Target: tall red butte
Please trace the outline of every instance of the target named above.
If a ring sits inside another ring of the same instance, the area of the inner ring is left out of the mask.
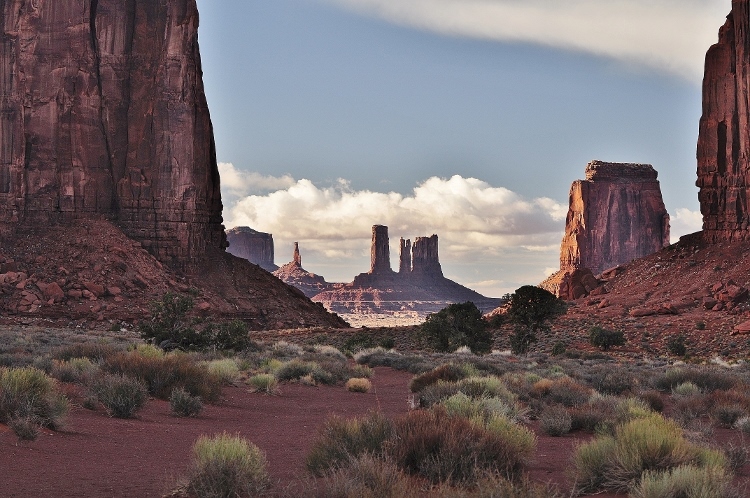
[[[750,0],[734,0],[726,22],[719,32],[719,41],[707,51],[703,87],[703,114],[701,118],[697,150],[699,199],[703,218],[703,235],[706,242],[750,240],[750,207],[747,202],[750,197],[750,76]]]
[[[9,236],[18,223],[42,225],[94,215],[106,215],[163,262],[182,269],[208,248],[223,248],[222,206],[212,127],[204,92],[197,36],[198,14],[194,0],[0,0],[2,35],[0,47],[0,235]]]

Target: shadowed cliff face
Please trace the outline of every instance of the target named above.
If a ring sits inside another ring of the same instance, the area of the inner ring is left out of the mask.
[[[98,214],[113,218],[129,236],[139,242],[162,261],[182,268],[209,247],[223,248],[222,209],[211,122],[204,93],[197,38],[198,14],[194,0],[0,0],[2,31],[0,41],[0,234],[9,235],[17,223],[52,223]]]
[[[274,243],[272,234],[259,232],[248,227],[236,227],[226,232],[228,244],[227,252],[236,256],[247,260],[270,272],[276,271],[279,267],[274,264]]]
[[[699,198],[704,221],[703,229],[704,237],[709,243],[724,240],[750,240],[750,122],[750,2],[746,0],[734,0],[726,24],[719,30],[719,42],[707,51],[703,88],[703,108],[697,149]]]

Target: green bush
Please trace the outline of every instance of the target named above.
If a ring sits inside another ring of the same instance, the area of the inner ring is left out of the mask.
[[[306,460],[307,469],[316,476],[321,476],[330,471],[343,466],[351,459],[355,459],[364,454],[378,455],[382,453],[384,442],[392,437],[393,431],[392,423],[380,413],[373,412],[362,418],[345,419],[335,416],[327,419],[314,442]]]
[[[626,339],[622,331],[609,330],[597,326],[589,328],[589,340],[590,344],[601,349],[601,350],[606,351],[615,346],[621,346],[626,343]]]
[[[132,418],[146,403],[148,396],[148,392],[143,383],[138,380],[119,374],[111,374],[102,376],[92,383],[91,388],[99,401],[103,404],[110,416],[118,418]]]
[[[248,497],[258,496],[267,490],[270,484],[265,455],[258,447],[237,435],[232,436],[225,432],[213,437],[201,436],[193,446],[193,464],[189,474],[187,488],[188,492],[199,498]]]
[[[52,366],[49,374],[62,382],[87,384],[99,371],[99,366],[86,357],[80,358],[72,358],[69,360],[52,360]]]
[[[240,371],[236,361],[234,359],[224,358],[226,359],[214,360],[204,364],[209,373],[220,380],[223,385],[233,385],[240,379]]]
[[[438,312],[429,315],[421,328],[421,334],[429,346],[437,351],[444,352],[452,352],[463,346],[469,347],[474,354],[490,353],[492,345],[492,335],[482,317],[481,311],[471,302],[452,304]]]
[[[63,424],[69,408],[67,399],[58,391],[55,381],[40,370],[32,367],[23,367],[19,368],[0,368],[0,423],[8,423],[13,420],[19,419],[32,421],[40,426],[47,427],[54,430],[60,428]]]
[[[266,394],[278,394],[278,379],[272,374],[257,374],[248,378],[247,383],[251,387],[254,392],[262,392]]]
[[[679,334],[669,338],[666,343],[668,351],[675,356],[684,357],[687,353],[686,338],[684,334]]]
[[[194,417],[199,415],[202,410],[203,406],[202,400],[197,396],[193,396],[182,388],[174,388],[169,400],[171,409],[174,414],[179,417]]]

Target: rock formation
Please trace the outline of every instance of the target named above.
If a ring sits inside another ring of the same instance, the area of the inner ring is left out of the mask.
[[[417,237],[412,245],[409,239],[400,239],[399,273],[393,272],[390,265],[388,242],[388,227],[377,225],[373,227],[371,268],[369,272],[357,275],[351,284],[335,284],[334,288],[314,296],[313,301],[324,303],[330,310],[341,313],[381,313],[408,309],[424,313],[438,311],[451,303],[472,301],[481,309],[490,310],[496,307],[500,300],[486,297],[451,280],[444,278],[438,256],[438,236]]]
[[[576,181],[571,185],[565,231],[561,246],[560,271],[542,283],[542,287],[566,299],[577,299],[591,293],[593,282],[578,270],[588,269],[594,274],[656,252],[669,245],[669,216],[665,208],[657,178],[658,174],[651,165],[593,161],[586,166],[586,179]]]
[[[292,261],[284,265],[273,272],[273,275],[288,284],[300,290],[308,297],[312,297],[324,291],[331,289],[332,285],[325,281],[323,277],[310,272],[306,270],[302,267],[302,261],[298,243],[295,241]]]
[[[703,235],[708,242],[742,240],[750,240],[750,2],[746,0],[732,0],[732,10],[719,33],[719,41],[707,51],[703,87],[703,114],[700,121],[699,136],[697,148],[697,185],[700,189],[699,198],[703,220]]]
[[[211,121],[203,89],[201,65],[197,39],[198,17],[195,0],[4,0],[0,44],[0,234],[9,237],[18,223],[48,224],[99,214],[113,218],[130,237],[138,241],[161,261],[182,268],[208,247],[223,248],[222,208]]]
[[[236,227],[226,231],[227,240],[229,245],[226,251],[238,257],[246,259],[251,262],[270,272],[276,271],[279,267],[274,264],[274,244],[272,234],[260,232],[248,227]]]

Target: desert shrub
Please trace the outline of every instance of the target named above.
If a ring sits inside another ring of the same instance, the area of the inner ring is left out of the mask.
[[[356,363],[371,366],[369,367],[384,366],[389,367],[396,370],[407,371],[414,374],[419,374],[431,370],[435,365],[421,356],[411,355],[404,355],[395,351],[387,350],[381,347],[363,350],[354,355],[354,359]]]
[[[372,383],[368,379],[364,378],[351,378],[346,382],[345,386],[348,391],[353,392],[365,393],[369,392],[372,387]]]
[[[188,492],[199,498],[248,497],[260,496],[269,486],[270,482],[265,455],[258,447],[237,435],[231,435],[225,432],[212,437],[202,436],[193,445],[193,463],[189,474],[187,488]]]
[[[145,405],[148,396],[148,392],[144,384],[139,380],[120,374],[108,374],[100,377],[92,383],[91,388],[97,398],[104,406],[110,416],[118,418],[132,418]]]
[[[281,340],[273,344],[271,348],[271,352],[274,357],[281,358],[288,358],[298,356],[300,356],[305,353],[303,348],[297,344],[291,343]]]
[[[60,428],[63,424],[69,408],[67,399],[58,390],[55,381],[40,370],[32,367],[22,367],[20,368],[0,368],[0,423],[7,423],[15,419],[28,420],[32,421],[40,426],[56,429]]]
[[[601,350],[606,351],[615,346],[621,346],[626,343],[626,339],[622,331],[610,330],[595,326],[589,329],[589,340],[590,344],[601,349]]]
[[[517,354],[526,354],[531,344],[537,340],[537,334],[541,331],[546,331],[549,327],[549,322],[566,311],[566,303],[550,292],[535,286],[526,285],[517,289],[509,298],[507,315],[514,327],[514,333],[510,338],[512,353]]]
[[[706,367],[679,367],[667,369],[665,373],[655,376],[653,380],[653,386],[662,391],[670,391],[677,385],[687,382],[691,382],[696,385],[702,390],[706,392],[712,392],[718,390],[727,390],[733,387],[737,383],[738,379],[729,373],[716,368]]]
[[[684,437],[682,431],[676,423],[655,414],[648,417],[633,419],[617,427],[613,436],[600,437],[579,447],[574,454],[574,476],[581,491],[590,492],[607,489],[623,492],[636,485],[645,471],[665,471],[682,465],[695,463],[701,466],[714,466],[723,468],[726,464],[724,458],[718,453],[691,445]]]
[[[8,426],[17,437],[19,441],[33,441],[37,439],[41,432],[41,428],[40,421],[34,415],[26,415],[24,416],[17,416],[10,419],[7,423]]]
[[[743,416],[736,420],[734,426],[735,429],[739,430],[745,434],[750,434],[750,416]]]
[[[293,381],[309,375],[316,383],[329,384],[335,383],[332,375],[324,370],[317,362],[305,361],[298,359],[294,359],[285,363],[276,371],[275,375],[279,381]]]
[[[635,385],[635,380],[632,374],[625,369],[611,366],[605,366],[607,367],[595,369],[592,373],[590,380],[592,387],[597,391],[603,394],[614,395],[620,395],[628,391],[632,391]]]
[[[543,398],[555,403],[561,404],[567,407],[585,404],[593,393],[591,389],[578,383],[570,377],[562,377],[557,379],[552,380],[547,389],[547,393]]]
[[[679,334],[670,337],[666,343],[667,349],[671,354],[676,356],[683,357],[687,354],[686,338],[684,334]]]
[[[95,362],[103,360],[113,355],[123,351],[123,348],[106,342],[85,342],[81,343],[77,343],[60,347],[54,350],[51,355],[54,360],[67,361],[77,358],[86,358]]]
[[[736,445],[730,442],[723,447],[722,450],[727,462],[728,469],[732,472],[737,472],[748,462],[748,458],[750,455],[750,450],[743,444],[738,444]]]
[[[313,348],[314,352],[319,355],[328,356],[342,361],[346,361],[347,356],[335,347],[330,345],[314,345]]]
[[[664,401],[659,391],[653,390],[648,390],[639,393],[638,398],[644,401],[653,411],[661,413],[664,409]]]
[[[533,433],[503,417],[494,417],[483,423],[449,415],[442,407],[431,410],[418,410],[412,411],[394,421],[394,435],[387,446],[387,457],[407,473],[420,476],[434,483],[450,482],[457,484],[474,482],[485,472],[494,472],[512,480],[520,477],[533,452],[536,442]]]
[[[450,382],[454,382],[466,378],[472,373],[464,365],[460,365],[453,363],[447,363],[438,366],[431,370],[418,375],[411,380],[409,388],[413,392],[418,392],[426,387],[435,383],[439,380]]]
[[[327,419],[314,442],[306,460],[307,469],[316,476],[321,476],[330,471],[344,465],[351,459],[367,453],[377,455],[382,452],[384,442],[393,435],[393,427],[391,422],[381,414],[374,412],[360,418],[346,419],[335,416]]]
[[[149,393],[160,399],[168,399],[173,389],[181,387],[188,391],[191,395],[200,396],[203,401],[210,403],[218,400],[221,395],[222,382],[218,377],[210,373],[206,367],[187,354],[177,353],[172,353],[157,357],[141,355],[138,351],[131,351],[126,353],[121,353],[108,358],[102,365],[103,369],[111,373],[122,374],[142,381],[147,387]]]
[[[706,404],[706,398],[702,395],[693,395],[691,396],[676,396],[674,406],[672,412],[672,417],[686,427],[692,421],[709,413],[709,408]]]
[[[711,415],[718,425],[722,427],[729,428],[733,427],[737,420],[748,415],[747,411],[742,405],[731,403],[721,403],[723,404],[714,405],[711,409]]]
[[[646,471],[638,484],[631,491],[629,495],[635,498],[700,498],[704,497],[717,498],[739,498],[740,494],[731,488],[731,477],[721,469],[707,467],[703,468],[691,465],[683,465],[666,471]]]
[[[471,398],[498,398],[511,408],[517,405],[517,398],[505,385],[498,377],[471,377],[455,382],[449,382],[439,381],[436,383],[428,386],[421,391],[418,398],[420,406],[425,407],[430,407],[458,393],[462,393]]]
[[[394,341],[391,337],[377,338],[371,334],[366,332],[357,332],[346,340],[342,348],[343,351],[352,355],[363,350],[380,347],[387,350],[394,347]]]
[[[572,419],[567,409],[558,405],[548,405],[542,412],[539,418],[540,428],[546,434],[552,436],[561,436],[569,433],[572,427]]]
[[[524,415],[525,411],[519,409],[518,405],[506,401],[497,397],[489,397],[485,396],[473,398],[461,392],[459,392],[440,402],[440,404],[449,415],[460,416],[470,419],[483,420],[488,420],[495,416],[502,416],[512,419],[517,419]]]
[[[521,401],[528,401],[534,397],[540,397],[533,394],[535,384],[541,380],[538,375],[526,372],[510,372],[502,375],[502,380],[509,390],[518,396]]]
[[[394,464],[368,454],[364,454],[356,458],[351,459],[345,466],[338,468],[327,474],[324,480],[313,489],[304,490],[303,496],[314,498],[416,498],[424,495],[419,491],[419,486]]]
[[[224,358],[226,359],[215,360],[205,363],[206,368],[210,374],[219,379],[223,385],[233,385],[240,379],[240,371],[236,361],[234,359]]]
[[[558,356],[563,354],[566,353],[567,349],[567,345],[565,343],[561,341],[557,341],[553,346],[551,352],[552,356]]]
[[[193,396],[182,388],[174,388],[169,399],[172,412],[177,416],[182,417],[195,417],[201,413],[203,406],[202,400],[197,396]]]
[[[488,473],[479,479],[476,484],[470,488],[458,488],[445,484],[430,490],[430,496],[437,498],[561,498],[565,496],[552,486],[533,482],[526,478],[516,481],[510,481],[496,474]]]
[[[52,360],[52,365],[50,371],[50,375],[62,382],[75,383],[87,383],[96,375],[99,370],[99,366],[86,357],[72,358],[69,360]]]
[[[218,324],[210,323],[202,330],[201,335],[205,337],[204,341],[210,346],[220,350],[235,351],[241,351],[252,345],[248,335],[248,328],[246,323],[241,320],[232,320],[234,321],[224,322]]]
[[[569,413],[571,417],[571,430],[575,431],[580,430],[588,432],[594,432],[598,429],[603,428],[610,424],[615,420],[617,411],[617,403],[609,398],[598,398],[581,405],[569,408]]]
[[[438,312],[429,315],[421,328],[420,333],[430,347],[441,352],[447,352],[454,351],[462,346],[468,346],[475,354],[490,353],[492,344],[492,334],[487,328],[487,323],[483,320],[481,311],[471,302],[452,304]]]
[[[266,394],[274,394],[278,393],[278,379],[272,374],[257,374],[248,378],[247,384],[251,386],[252,390],[256,392],[262,392]]]
[[[672,389],[672,394],[675,396],[685,397],[692,396],[696,396],[702,393],[700,389],[695,383],[688,381],[677,385]]]

